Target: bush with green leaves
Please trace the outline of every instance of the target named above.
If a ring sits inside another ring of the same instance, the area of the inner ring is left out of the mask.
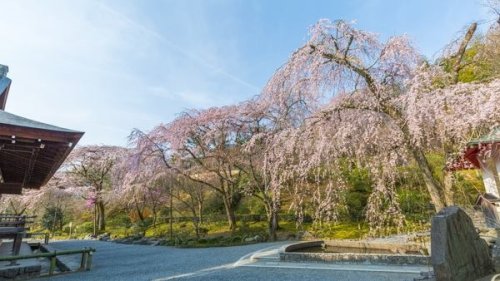
[[[51,232],[58,231],[62,230],[62,228],[64,224],[64,217],[63,210],[59,207],[51,206],[53,207],[49,207],[45,208],[45,211],[43,215],[41,223],[43,227]]]

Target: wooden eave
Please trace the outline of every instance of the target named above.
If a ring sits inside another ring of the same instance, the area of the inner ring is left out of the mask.
[[[37,189],[46,184],[63,162],[79,140],[83,136],[83,132],[64,132],[54,131],[25,127],[17,127],[12,125],[0,124],[0,169],[2,173],[3,183],[0,183],[0,193],[20,193],[22,188]]]

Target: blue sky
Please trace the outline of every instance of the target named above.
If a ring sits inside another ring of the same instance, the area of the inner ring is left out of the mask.
[[[126,145],[126,138],[133,128],[148,130],[158,123],[170,121],[180,112],[188,108],[203,108],[239,102],[256,95],[277,68],[285,62],[288,56],[306,40],[309,27],[321,18],[356,20],[357,27],[380,34],[381,38],[406,33],[425,56],[432,58],[465,26],[475,20],[484,21],[492,18],[480,0],[401,0],[307,1],[235,0],[105,1],[0,0],[1,15],[0,20],[0,64],[9,65],[13,81],[6,109],[13,113],[44,122],[87,132],[79,144],[103,144]]]

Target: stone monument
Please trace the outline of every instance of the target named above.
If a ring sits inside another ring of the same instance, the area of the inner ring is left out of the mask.
[[[432,219],[431,236],[431,259],[435,277],[437,281],[471,281],[488,275],[494,272],[494,267],[487,242],[480,238],[469,216],[462,210],[459,207],[453,206],[442,210]]]

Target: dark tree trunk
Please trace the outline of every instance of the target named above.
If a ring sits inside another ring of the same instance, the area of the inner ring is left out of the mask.
[[[277,239],[277,231],[279,228],[279,204],[274,205],[270,198],[264,196],[263,200],[266,212],[268,223],[268,232],[270,241],[276,241]]]
[[[157,216],[157,212],[156,208],[157,207],[153,208],[153,219],[152,224],[153,228],[156,228]]]
[[[444,173],[444,181],[443,185],[444,189],[443,194],[444,192],[444,198],[445,204],[448,208],[448,206],[452,206],[454,205],[453,192],[453,172],[451,171],[445,170]]]
[[[419,148],[411,147],[410,149],[416,161],[419,168],[422,173],[424,180],[426,186],[436,211],[437,212],[444,208],[445,205],[442,199],[443,197],[441,193],[443,190],[442,184],[434,178],[431,168],[423,152]]]
[[[279,226],[278,221],[279,223],[279,219],[277,211],[273,210],[272,210],[270,215],[268,215],[268,227],[269,237],[270,241],[276,241],[277,239],[277,231]]]
[[[200,203],[198,205],[198,212],[199,224],[203,224],[203,205],[204,204]]]
[[[105,229],[105,211],[104,202],[100,201],[98,201],[97,204],[97,208],[98,226],[98,230],[100,231],[104,231]]]
[[[94,205],[94,216],[93,221],[94,219],[93,228],[93,236],[96,237],[97,235],[97,227],[98,223],[97,206],[97,202],[95,202]]]
[[[434,176],[430,165],[425,156],[424,152],[418,147],[413,144],[411,140],[411,135],[407,126],[407,124],[399,111],[390,106],[384,106],[384,111],[392,117],[398,124],[401,130],[403,135],[406,148],[409,150],[417,164],[422,175],[427,189],[430,196],[436,212],[438,212],[445,207],[443,197],[444,187]]]
[[[225,194],[223,199],[229,226],[230,231],[234,233],[236,230],[236,220],[235,211],[231,203],[229,196],[226,195]]]
[[[138,216],[141,222],[144,222],[144,218],[143,213],[139,205],[139,204],[135,198],[134,199],[134,203],[136,210]]]

